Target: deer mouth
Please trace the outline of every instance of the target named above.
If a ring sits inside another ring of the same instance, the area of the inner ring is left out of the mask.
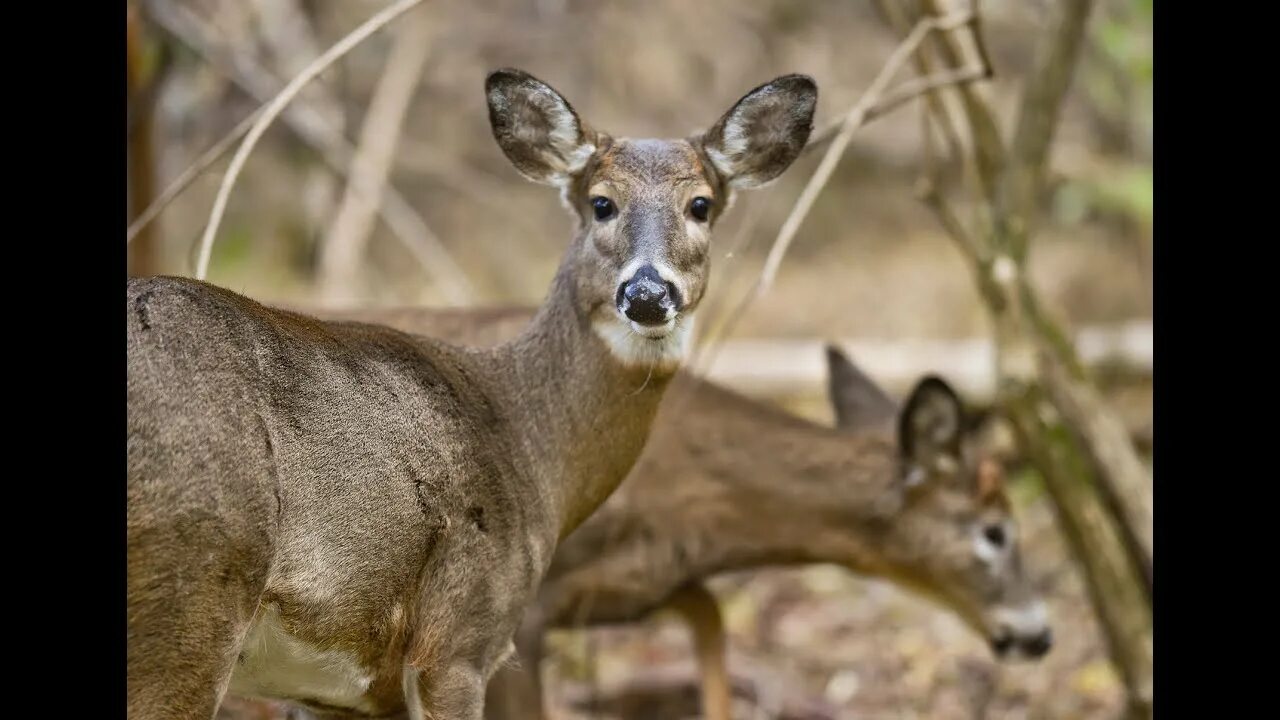
[[[644,324],[628,318],[627,321],[632,332],[649,339],[658,340],[664,338],[671,333],[675,327],[676,321],[676,317],[672,317],[659,324],[654,325],[648,324]]]
[[[1046,620],[1044,605],[1040,602],[1034,602],[1018,608],[999,608],[992,619],[994,627],[987,638],[994,653],[1000,660],[1037,660],[1048,653],[1053,643],[1052,632]]]

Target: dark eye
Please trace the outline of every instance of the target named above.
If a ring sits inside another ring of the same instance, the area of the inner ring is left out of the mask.
[[[590,201],[592,205],[596,219],[601,221],[606,220],[613,216],[615,212],[615,207],[612,201],[605,197],[601,196],[597,196]]]
[[[990,542],[997,547],[1001,547],[1005,544],[1006,538],[1004,529],[999,525],[989,525],[983,531],[984,537]]]
[[[706,221],[711,207],[711,200],[705,197],[700,196],[693,199],[690,207],[690,211],[694,218],[699,221]]]

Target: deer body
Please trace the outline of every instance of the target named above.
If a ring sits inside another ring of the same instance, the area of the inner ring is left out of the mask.
[[[513,647],[511,639],[559,540],[579,525],[625,477],[644,444],[659,401],[680,359],[706,281],[710,227],[736,187],[751,187],[775,178],[798,154],[808,136],[816,91],[809,79],[790,75],[749,92],[709,132],[690,140],[630,141],[595,132],[551,87],[519,71],[498,71],[485,84],[497,144],[526,177],[558,186],[580,224],[541,308],[517,337],[496,347],[471,350],[369,324],[324,321],[262,305],[206,283],[169,277],[128,282],[128,708],[130,717],[212,718],[225,692],[282,699],[334,714],[473,720],[481,717],[485,683]]]
[[[720,572],[778,565],[833,562],[865,575],[885,578],[939,601],[1004,653],[1021,650],[1035,657],[1048,649],[1048,621],[1042,604],[1022,572],[1013,520],[995,468],[974,448],[940,447],[924,432],[904,428],[906,419],[924,420],[955,410],[945,398],[934,403],[916,402],[905,412],[842,355],[832,350],[828,357],[838,428],[824,427],[685,374],[676,374],[642,455],[627,478],[598,511],[560,544],[519,635],[523,665],[503,669],[490,687],[492,717],[537,717],[540,704],[536,673],[543,629],[634,622],[665,606],[681,612],[693,627],[704,679],[704,705],[712,720],[728,719],[729,689],[723,654],[723,629],[701,581]],[[463,341],[479,344],[499,341],[529,317],[528,310],[485,311],[468,326],[457,311],[373,309],[347,312],[336,316],[389,323],[410,332],[450,332]],[[921,437],[907,455],[903,438]],[[998,544],[986,536],[997,528],[1004,539]],[[945,443],[963,439],[957,425]]]

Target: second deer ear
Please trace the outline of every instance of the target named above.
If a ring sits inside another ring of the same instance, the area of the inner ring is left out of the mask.
[[[855,430],[879,425],[893,418],[897,413],[897,404],[878,385],[850,360],[846,354],[834,345],[829,344],[825,347],[828,370],[828,393],[834,409],[837,426],[843,430]]]
[[[964,411],[958,396],[948,384],[939,378],[931,376],[922,380],[912,392],[900,416],[898,430],[900,451],[912,473],[953,472],[960,467],[964,432]]]
[[[702,144],[709,158],[730,186],[740,188],[758,187],[776,179],[798,156],[809,139],[817,97],[817,87],[811,77],[793,74],[780,77],[747,93],[713,126],[702,136]]]
[[[486,95],[493,134],[503,152],[521,174],[532,181],[561,186],[584,167],[595,150],[591,135],[570,104],[552,87],[523,71],[512,69],[503,69],[491,73],[486,80]]]

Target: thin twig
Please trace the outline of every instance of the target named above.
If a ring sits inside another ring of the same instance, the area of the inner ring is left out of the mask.
[[[752,297],[758,297],[770,287],[783,257],[816,198],[828,181],[853,135],[865,122],[869,113],[882,98],[890,81],[927,35],[934,30],[947,31],[968,24],[974,15],[966,12],[943,17],[923,19],[891,55],[867,91],[846,115],[841,127],[782,227],[768,256]]]
[[[942,227],[955,243],[975,272],[981,272],[983,262],[987,259],[987,254],[977,240],[959,219],[939,190],[937,183],[940,172],[936,153],[932,152],[931,133],[931,121],[933,117],[926,108],[925,133],[926,137],[924,166],[917,182],[916,195],[932,212]]]
[[[427,18],[419,11],[407,19],[393,45],[384,72],[377,85],[362,127],[360,143],[351,165],[346,191],[321,248],[320,275],[321,290],[329,301],[334,301],[349,290],[359,262],[364,254],[384,192],[405,118],[428,56],[430,28]],[[460,272],[439,274],[451,283],[443,289],[454,303],[464,302],[473,295]]]
[[[955,123],[951,122],[942,94],[931,92],[926,97],[926,103],[930,111],[937,117],[948,147],[953,157],[963,157],[963,147]],[[911,30],[911,22],[898,0],[874,0],[874,4],[897,37],[904,37]],[[918,76],[927,77],[935,72],[927,46],[913,56],[913,62]],[[980,19],[975,16],[972,27],[976,27]],[[983,66],[990,68],[990,63],[983,62]],[[974,11],[970,6],[969,10]]]
[[[220,225],[230,193],[248,157],[267,128],[288,104],[307,84],[357,45],[401,15],[420,4],[423,0],[400,0],[375,15],[334,45],[298,75],[269,103],[250,129],[232,160],[224,177],[213,207],[206,229],[200,243],[200,250],[195,277],[202,280],[206,277],[213,243]]]
[[[786,251],[817,196],[825,186],[855,132],[872,118],[871,111],[887,99],[892,100],[879,115],[899,105],[907,99],[929,91],[935,84],[922,77],[914,85],[915,95],[904,92],[885,96],[888,84],[929,33],[935,31],[949,31],[971,22],[973,14],[965,12],[947,16],[922,19],[890,56],[868,89],[844,117],[841,126],[780,230],[756,282],[729,314],[726,320],[715,329],[719,334],[705,334],[703,358],[712,363],[722,340],[728,336],[749,305],[765,293],[771,285]],[[966,77],[965,72],[949,78],[952,83],[957,82],[957,77]]]
[[[1073,77],[1085,33],[1084,28],[1093,4],[1092,0],[1065,0],[1054,5],[1053,26],[1061,29],[1040,43],[1023,92],[1010,150],[1008,167],[1003,180],[999,197],[1006,212],[1028,227],[1034,223],[1037,198],[1043,186],[1044,172],[1050,147],[1059,121],[1061,108]],[[1011,250],[1017,259],[1025,255],[1025,244],[1016,237]],[[1025,238],[1030,229],[1024,228],[1017,236]]]
[[[161,3],[154,6],[155,23],[200,55],[215,69],[247,93],[264,104],[211,148],[191,167],[182,173],[130,228],[128,240],[150,222],[245,133],[275,94],[278,81],[274,75],[245,55],[232,55],[219,49],[203,26],[199,17],[182,7]],[[443,288],[452,301],[464,303],[467,296],[453,292],[454,280],[460,279],[464,287],[470,287],[463,274],[443,243],[421,215],[392,184],[384,189],[385,198],[378,208],[379,216],[437,286]],[[320,113],[314,111],[302,100],[295,100],[283,115],[284,124],[304,142],[317,150],[326,165],[345,180],[348,175],[355,151],[342,132]]]
[[[126,241],[127,245],[197,178],[201,175],[233,146],[235,142],[245,134],[264,109],[260,107],[242,120],[226,135],[202,154],[196,161],[182,172],[133,222],[128,228]]]
[[[971,86],[965,85],[957,88],[971,133],[977,177],[983,198],[990,204],[995,199],[1000,175],[1003,171],[1006,160],[1006,150],[992,110]],[[958,37],[948,34],[938,36],[936,44],[946,64],[956,68],[965,64],[961,59],[963,54]],[[926,12],[925,17],[943,16],[938,0],[919,0]],[[975,32],[970,32],[983,63],[989,55],[983,47],[982,38]],[[970,2],[970,12],[977,16],[974,2]]]
[[[937,73],[928,76],[918,77],[906,82],[881,98],[875,105],[868,109],[862,120],[863,125],[922,95],[930,94],[935,90],[945,87],[964,84],[991,78],[991,73],[989,67],[971,67]],[[831,141],[844,125],[844,119],[832,122],[813,134],[801,154],[806,154]]]

